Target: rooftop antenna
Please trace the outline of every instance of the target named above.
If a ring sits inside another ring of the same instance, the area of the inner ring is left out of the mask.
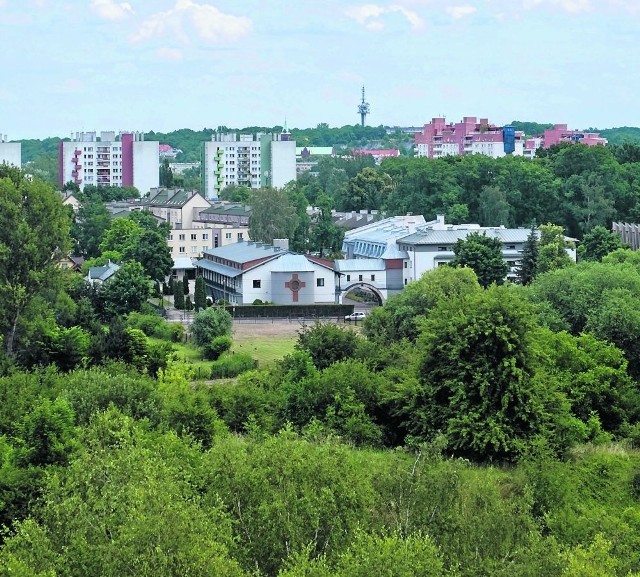
[[[358,111],[361,117],[361,126],[365,126],[366,115],[370,112],[370,105],[365,100],[365,89],[363,85],[362,90],[362,100],[358,107]]]

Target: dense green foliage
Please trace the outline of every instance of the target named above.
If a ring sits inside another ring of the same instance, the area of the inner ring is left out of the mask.
[[[361,327],[324,323],[303,327],[293,352],[264,369],[246,352],[229,351],[232,317],[222,307],[199,310],[190,331],[195,344],[183,343],[183,325],[165,321],[145,301],[150,282],[141,262],[130,259],[105,287],[92,287],[69,274],[38,283],[24,304],[15,355],[0,362],[0,575],[204,575],[296,577],[337,575],[550,577],[585,576],[627,577],[639,574],[640,439],[640,259],[634,251],[616,248],[596,225],[588,227],[590,260],[568,263],[562,225],[542,225],[527,286],[481,282],[481,273],[466,267],[438,267],[368,314]],[[616,165],[606,154],[561,147],[541,159],[562,171],[604,171]],[[154,230],[141,216],[103,231],[99,258],[127,250],[139,229]],[[25,279],[38,274],[37,239],[30,238],[10,201],[5,205],[27,242]],[[484,182],[483,213],[488,218],[501,212],[504,198]],[[471,212],[471,206],[449,197],[449,214]],[[63,220],[46,232],[65,238],[69,221]],[[178,356],[177,348],[197,352],[190,362]],[[47,200],[51,191],[36,181],[33,187]],[[578,215],[585,224],[594,220],[591,209]],[[184,283],[175,285],[174,298],[184,297]],[[440,164],[458,169],[465,159]],[[350,190],[343,180],[334,180],[340,191]],[[471,182],[479,174],[459,172]],[[10,193],[16,184],[0,180]]]

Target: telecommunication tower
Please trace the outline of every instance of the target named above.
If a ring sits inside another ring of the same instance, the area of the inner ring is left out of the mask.
[[[365,89],[363,85],[362,90],[362,100],[358,107],[358,111],[360,115],[361,119],[361,124],[364,128],[365,124],[366,116],[370,111],[370,105],[365,100]]]

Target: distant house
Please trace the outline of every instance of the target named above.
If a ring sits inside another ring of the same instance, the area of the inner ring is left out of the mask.
[[[90,268],[86,277],[85,278],[86,281],[92,284],[100,285],[112,278],[120,268],[120,266],[110,261],[105,265]]]
[[[80,256],[73,256],[69,255],[62,258],[58,261],[58,265],[60,269],[66,270],[70,270],[74,272],[80,272],[84,261],[84,257]]]
[[[371,155],[373,158],[376,164],[380,164],[383,159],[386,158],[398,157],[400,153],[399,149],[353,149],[353,156],[360,156]]]

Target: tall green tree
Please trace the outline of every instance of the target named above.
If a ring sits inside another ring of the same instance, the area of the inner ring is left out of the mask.
[[[537,262],[537,273],[539,274],[569,266],[574,263],[567,251],[571,246],[570,242],[565,239],[563,226],[548,223],[540,226],[539,252]]]
[[[443,301],[426,321],[423,334],[418,344],[422,356],[419,376],[421,387],[414,407],[408,411],[410,428],[423,439],[433,439],[440,431],[445,435],[448,448],[455,453],[478,459],[513,459],[529,440],[542,431],[542,404],[534,380],[534,358],[531,337],[535,324],[533,315],[526,303],[508,286],[493,285],[486,290]]]
[[[578,255],[581,260],[586,260],[599,261],[608,254],[618,249],[623,248],[623,244],[619,236],[600,225],[593,228],[585,234],[581,242],[578,247]]]
[[[105,233],[111,225],[111,221],[109,213],[104,203],[99,197],[94,195],[86,197],[82,202],[75,217],[72,232],[73,237],[76,241],[79,252],[87,258],[93,258],[99,256],[101,251],[100,247]]]
[[[182,280],[179,279],[174,281],[173,285],[174,307],[179,310],[184,310],[185,304],[185,300],[184,285]]]
[[[103,284],[99,293],[104,302],[105,311],[111,315],[123,315],[133,311],[139,311],[150,296],[151,286],[151,279],[145,275],[142,265],[134,261],[130,261],[123,264],[113,277]]]
[[[310,243],[310,250],[319,253],[320,258],[327,254],[334,254],[339,252],[342,246],[342,241],[344,237],[344,230],[339,227],[333,222],[332,216],[333,200],[327,195],[323,194],[318,197],[317,204],[318,211],[314,217],[312,223]]]
[[[159,183],[161,187],[171,188],[174,183],[174,177],[173,172],[170,166],[168,158],[165,158],[160,166],[159,171]]]
[[[458,239],[453,248],[455,256],[449,265],[454,266],[465,266],[471,268],[476,274],[480,285],[486,288],[492,283],[503,284],[508,271],[508,266],[502,255],[502,244],[499,238],[489,236],[472,231],[465,239]]]
[[[8,357],[13,357],[21,314],[38,293],[55,285],[54,280],[59,273],[56,262],[61,255],[66,255],[70,245],[70,222],[68,213],[55,189],[38,179],[32,179],[20,170],[1,163],[0,168],[0,329]]]
[[[292,238],[299,222],[299,218],[286,190],[265,188],[253,190],[250,198],[251,212],[249,223],[249,237],[255,241],[270,244],[277,238]]]
[[[516,272],[519,283],[523,285],[527,285],[531,283],[537,274],[537,263],[539,251],[537,230],[534,224],[523,246],[522,254]]]
[[[206,308],[206,288],[204,279],[201,275],[197,275],[195,282],[194,305],[196,313]]]

